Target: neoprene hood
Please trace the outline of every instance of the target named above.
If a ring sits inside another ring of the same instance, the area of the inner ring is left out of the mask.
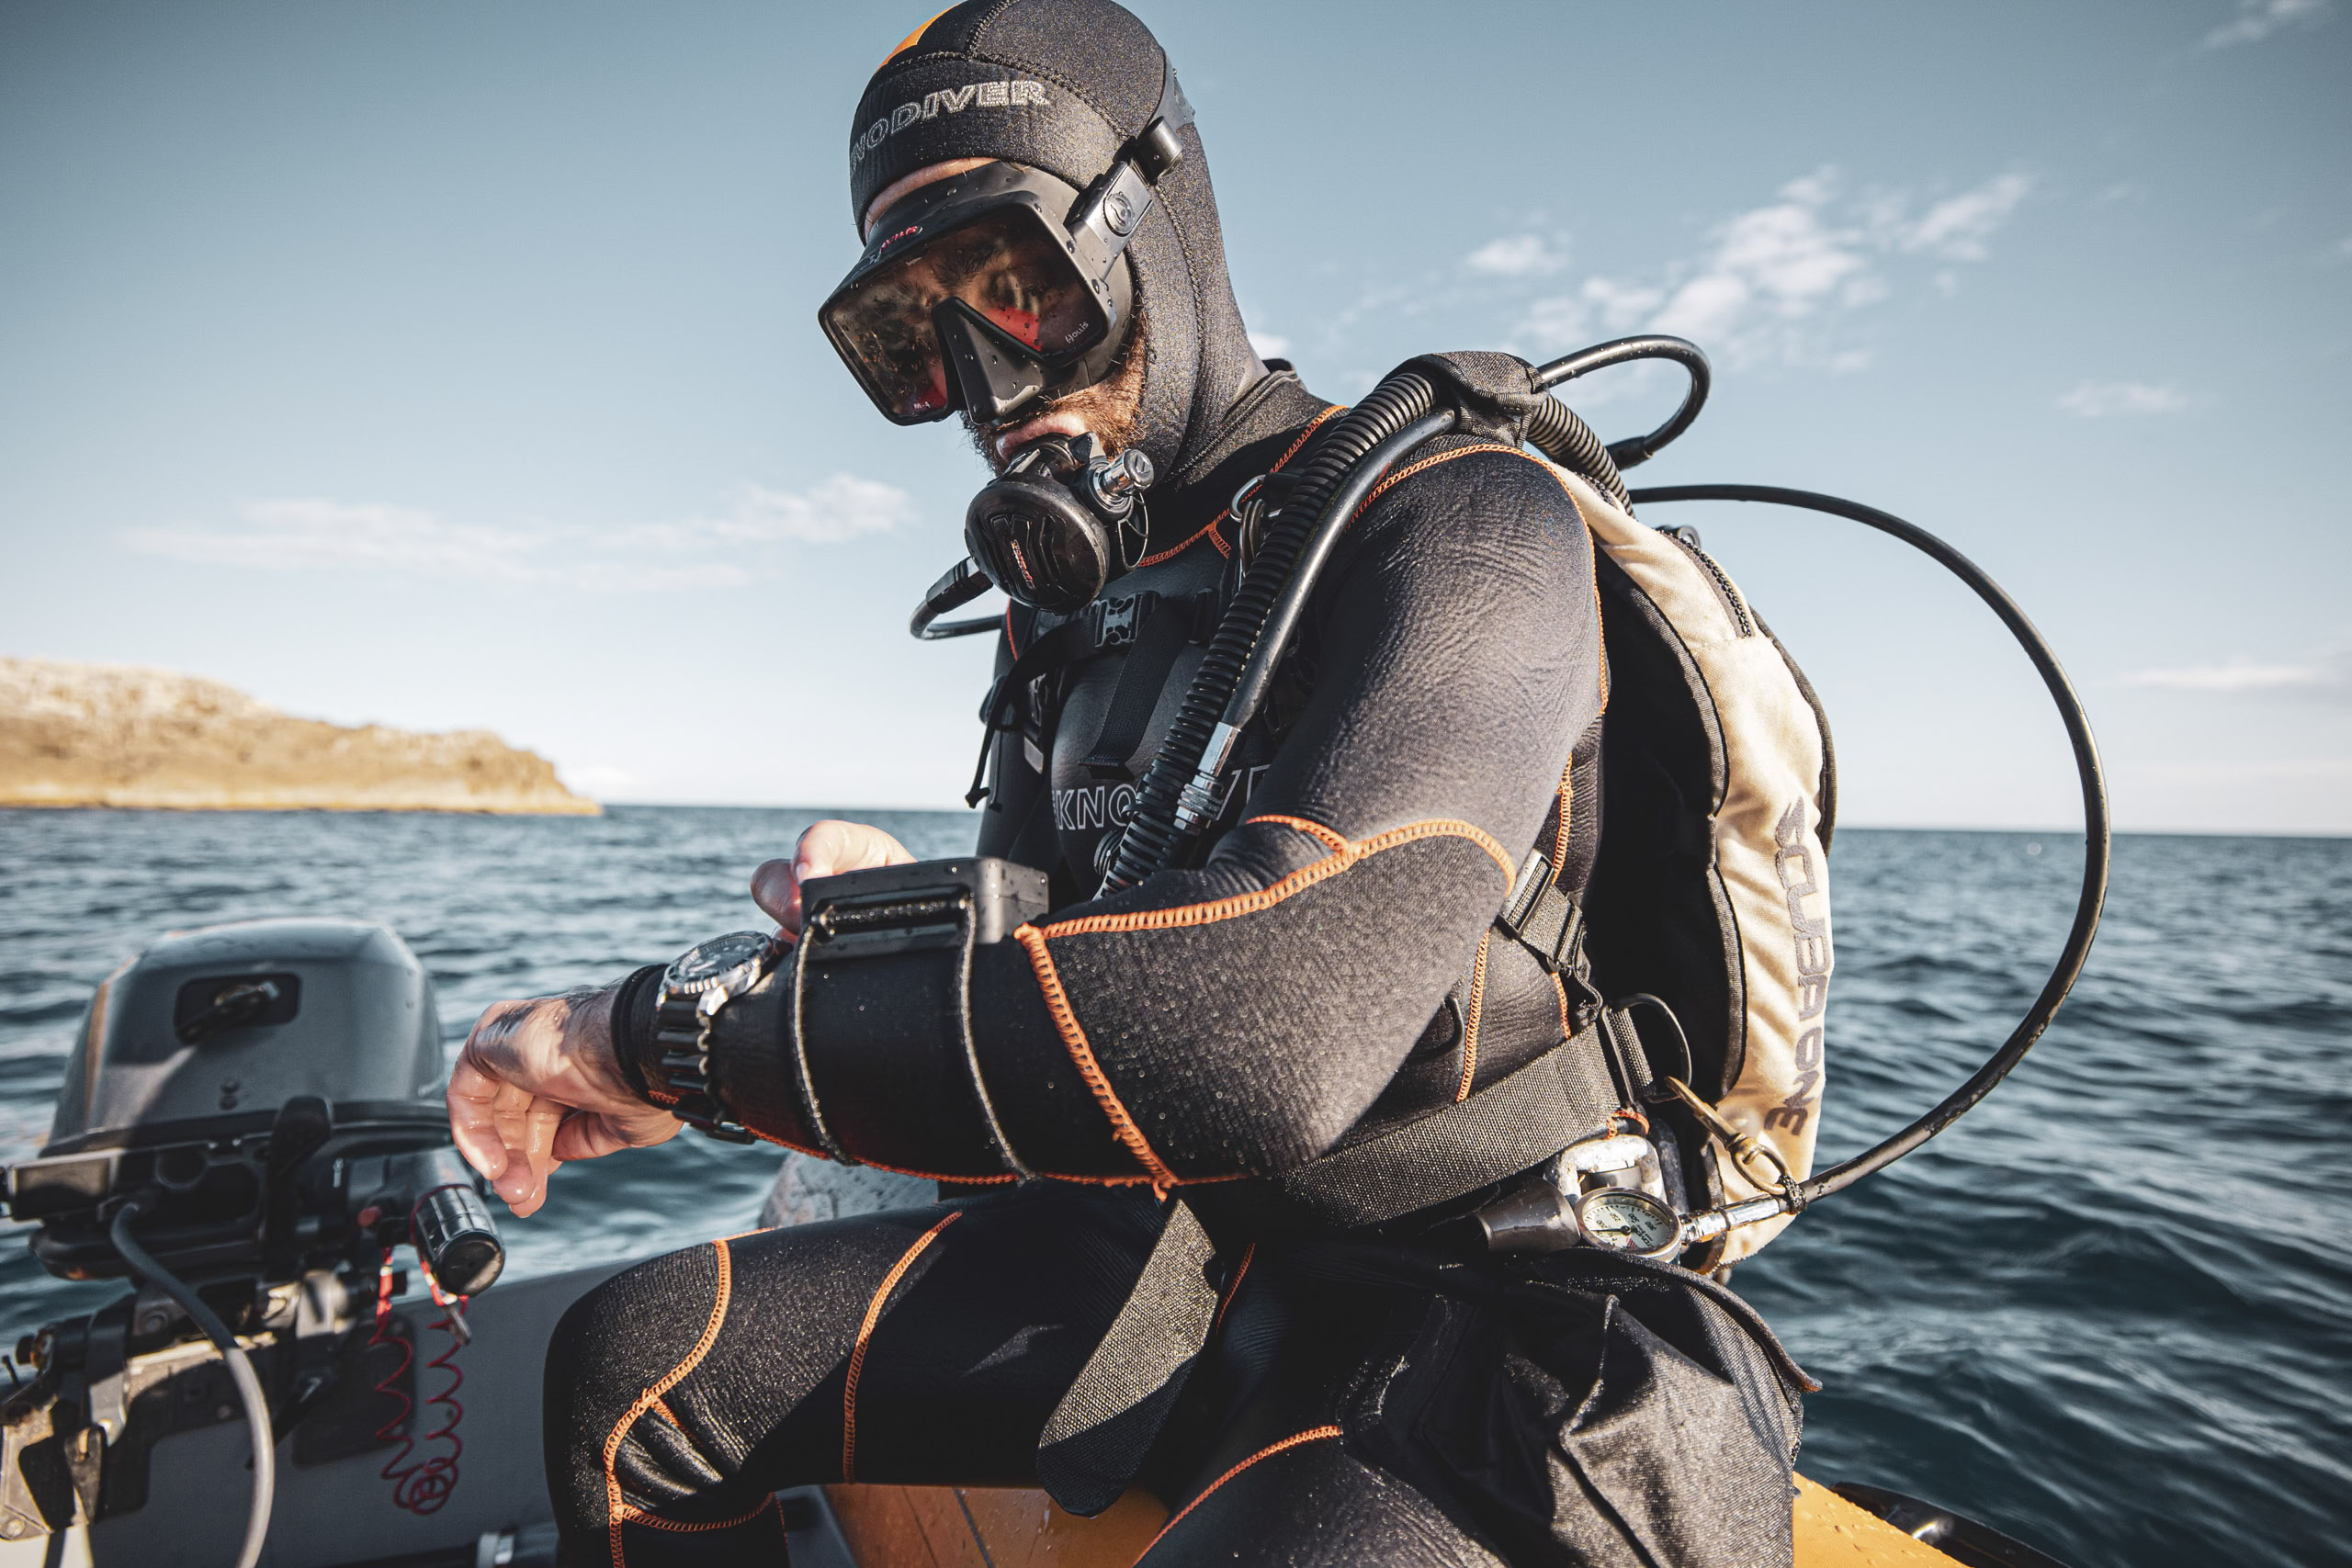
[[[1001,159],[1046,172],[1083,192],[1101,179],[1159,105],[1169,64],[1164,50],[1137,18],[1109,0],[968,0],[925,23],[887,59],[865,87],[850,131],[851,219],[860,231],[872,198],[899,177],[932,164],[961,158]],[[1207,448],[1238,393],[1262,373],[1232,295],[1213,190],[1196,129],[1181,131],[1186,155],[1159,181],[1155,200],[1125,249],[1148,354],[1136,445],[1162,472],[1182,478],[1185,462]]]

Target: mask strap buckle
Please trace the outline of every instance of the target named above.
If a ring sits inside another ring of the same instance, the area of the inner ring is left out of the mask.
[[[1096,254],[1091,258],[1092,276],[1101,280],[1123,252],[1156,199],[1156,183],[1184,158],[1180,131],[1195,120],[1170,62],[1164,65],[1163,84],[1159,102],[1143,130],[1125,146],[1109,172],[1082,202],[1076,221],[1070,226],[1073,237]]]

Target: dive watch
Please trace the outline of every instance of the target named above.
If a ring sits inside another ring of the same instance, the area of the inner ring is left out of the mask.
[[[756,1137],[728,1109],[716,1084],[709,1054],[711,1027],[720,1009],[758,984],[775,964],[775,938],[754,931],[738,931],[707,941],[680,954],[662,976],[656,1012],[654,1041],[660,1051],[656,1074],[662,1087],[676,1098],[667,1108],[678,1118],[713,1138],[744,1145]]]

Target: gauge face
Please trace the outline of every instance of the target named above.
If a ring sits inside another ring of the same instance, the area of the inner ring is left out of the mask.
[[[768,945],[769,938],[755,931],[740,931],[710,940],[680,955],[668,969],[668,983],[676,989],[698,989],[760,958]]]
[[[1658,1256],[1674,1250],[1680,1237],[1680,1223],[1663,1202],[1638,1190],[1604,1188],[1588,1193],[1577,1201],[1577,1212],[1581,1231],[1593,1244],[1606,1248],[1647,1256]]]

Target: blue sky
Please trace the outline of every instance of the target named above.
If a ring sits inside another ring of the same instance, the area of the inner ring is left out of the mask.
[[[947,806],[967,777],[985,650],[906,638],[910,601],[952,559],[978,465],[956,432],[888,427],[856,392],[814,327],[814,306],[856,253],[843,187],[850,111],[870,68],[930,8],[768,5],[2,3],[0,44],[0,653],[158,664],[222,678],[292,711],[349,722],[498,729],[606,799]],[[2126,828],[2352,832],[2352,27],[2329,0],[2146,0],[2097,5],[1145,5],[1197,105],[1246,315],[1328,397],[1351,399],[1396,361],[1429,348],[1506,346],[1535,357],[1641,327],[1686,332],[1716,356],[1714,403],[1644,481],[1756,480],[1832,490],[1939,530],[2006,582],[2054,641],[2092,707]],[[2062,738],[2030,671],[1988,615],[1927,563],[1850,525],[1747,509],[1684,509],[1815,677],[1837,725],[1849,821],[1972,826],[2064,824],[2075,814]],[[1606,435],[1654,423],[1672,387],[1632,375],[1572,399]]]

